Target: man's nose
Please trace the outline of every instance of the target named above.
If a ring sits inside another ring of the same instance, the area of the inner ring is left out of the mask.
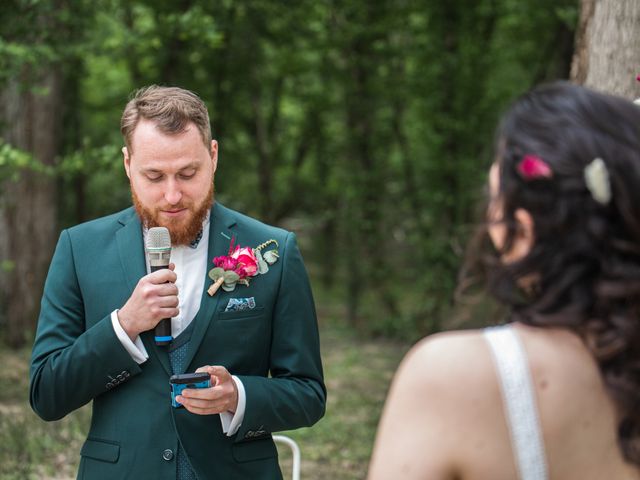
[[[182,197],[182,193],[180,188],[178,184],[175,180],[171,179],[167,182],[167,186],[164,197],[167,202],[171,205],[175,205],[179,203]]]

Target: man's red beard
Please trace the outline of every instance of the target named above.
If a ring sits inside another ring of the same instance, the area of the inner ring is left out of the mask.
[[[169,218],[161,219],[160,208],[156,208],[151,210],[143,206],[135,192],[133,185],[131,185],[131,191],[133,203],[136,211],[141,220],[142,224],[148,228],[161,226],[169,229],[172,245],[189,245],[198,235],[202,229],[202,224],[212,206],[214,195],[214,186],[212,181],[209,191],[207,195],[200,205],[191,205],[181,203],[177,205],[172,205],[170,209],[188,209],[189,213],[186,218],[176,219]]]

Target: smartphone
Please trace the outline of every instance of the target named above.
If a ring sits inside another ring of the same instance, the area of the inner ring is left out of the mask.
[[[171,397],[171,403],[174,408],[179,408],[184,406],[176,400],[176,396],[180,395],[185,388],[210,388],[210,375],[205,372],[202,373],[189,373],[177,375],[173,375],[170,377]]]

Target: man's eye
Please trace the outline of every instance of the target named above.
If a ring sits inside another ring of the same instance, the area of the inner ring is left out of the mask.
[[[194,171],[188,171],[187,172],[179,173],[181,174],[179,176],[183,179],[188,179],[193,178],[196,172]]]
[[[152,182],[159,182],[162,178],[161,174],[160,176],[147,176],[147,179]]]

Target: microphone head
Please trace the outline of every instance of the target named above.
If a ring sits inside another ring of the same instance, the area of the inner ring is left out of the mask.
[[[147,231],[146,248],[152,270],[156,267],[167,267],[170,261],[171,245],[170,235],[168,229],[164,227],[152,227]]]
[[[146,246],[147,250],[151,251],[171,249],[171,241],[169,232],[166,227],[152,227],[147,231]]]

